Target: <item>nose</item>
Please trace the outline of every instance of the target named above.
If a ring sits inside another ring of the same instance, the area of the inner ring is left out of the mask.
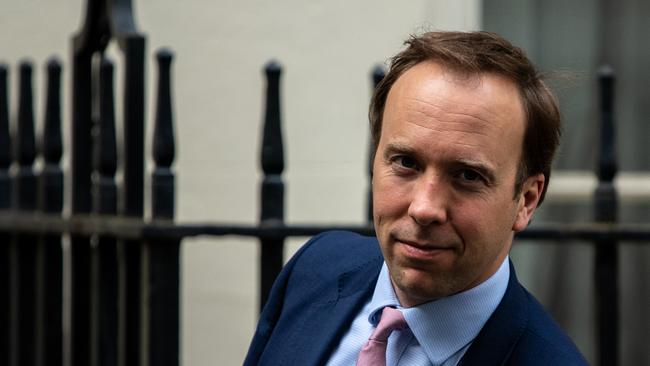
[[[434,224],[440,224],[447,221],[447,208],[445,194],[440,182],[437,181],[436,178],[421,179],[423,180],[415,185],[408,211],[408,215],[420,226],[426,226]]]

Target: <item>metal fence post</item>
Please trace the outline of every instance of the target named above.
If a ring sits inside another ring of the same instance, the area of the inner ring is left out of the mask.
[[[180,241],[173,239],[160,239],[148,243],[148,278],[147,287],[149,310],[147,322],[148,326],[148,348],[147,353],[149,365],[179,366],[180,346],[180,307],[180,277]],[[175,154],[171,89],[171,71],[172,53],[166,50],[162,50],[157,53],[158,73],[158,89],[153,144],[153,159],[155,164],[151,179],[152,220],[173,220],[175,207],[175,175],[171,168]]]
[[[61,235],[47,234],[41,238],[39,250],[39,259],[42,269],[39,279],[38,321],[41,325],[41,331],[38,338],[40,352],[37,352],[37,364],[57,366],[63,364],[63,324],[62,320],[63,304],[63,257]],[[46,65],[47,75],[46,108],[44,119],[43,130],[40,142],[40,149],[44,164],[40,177],[38,206],[41,212],[48,214],[60,215],[63,208],[63,172],[59,164],[63,153],[61,130],[61,100],[60,96],[61,82],[61,64],[58,60],[53,58]]]
[[[598,243],[595,248],[595,274],[596,296],[597,332],[597,342],[599,365],[618,365],[618,326],[619,322],[618,301],[618,247],[615,239]],[[617,193],[613,181],[617,171],[617,164],[615,140],[614,111],[614,92],[615,80],[614,71],[606,65],[599,72],[601,118],[600,133],[600,147],[598,161],[598,184],[595,194],[595,222],[612,223],[617,223],[618,202]]]
[[[70,165],[71,201],[71,215],[90,214],[92,205],[91,186],[92,161],[88,158],[92,155],[92,69],[92,55],[105,47],[109,39],[100,37],[106,30],[106,24],[99,20],[105,5],[102,1],[88,0],[83,26],[72,39],[72,109]],[[70,240],[71,305],[70,330],[70,357],[72,366],[85,366],[91,363],[90,305],[91,297],[90,290],[91,266],[90,237],[80,235],[71,235]]]
[[[118,210],[123,216],[142,219],[144,211],[144,149],[145,81],[145,37],[136,29],[130,0],[115,0],[109,3],[108,15],[112,34],[119,45],[124,57],[123,112],[123,143],[122,147],[123,167],[123,179],[121,199]],[[139,240],[128,240],[123,243],[125,301],[125,366],[139,365],[142,357],[142,302],[144,297],[142,283],[144,276],[142,263],[144,242]]]
[[[117,167],[117,153],[114,110],[113,66],[112,62],[103,58],[100,65],[99,76],[99,117],[94,132],[93,162],[95,173],[93,181],[93,213],[100,215],[115,215],[117,211],[117,186],[115,180],[115,175]],[[93,295],[94,305],[97,309],[95,321],[96,331],[95,339],[97,344],[93,345],[93,357],[99,366],[108,366],[118,364],[118,342],[119,320],[118,305],[119,291],[117,249],[117,241],[114,237],[99,235],[97,239],[96,253],[97,277],[93,285]]]
[[[13,284],[17,287],[11,292],[16,295],[13,304],[12,318],[15,336],[13,340],[16,344],[10,348],[15,352],[15,357],[12,361],[17,365],[29,365],[35,363],[36,328],[36,300],[37,274],[36,247],[37,237],[32,234],[16,234],[14,238],[15,267]],[[13,206],[17,211],[33,213],[37,208],[37,179],[32,167],[36,154],[34,128],[33,95],[32,90],[32,74],[33,68],[30,62],[22,62],[20,66],[19,83],[19,106],[14,140],[14,160],[16,169],[13,178],[13,190],[12,194]]]
[[[280,78],[282,70],[280,64],[275,61],[269,61],[265,67],[265,71],[267,82],[265,120],[263,130],[263,137],[261,149],[261,166],[264,173],[264,177],[261,186],[261,197],[260,226],[283,224],[284,216],[284,184],[282,180],[282,174],[284,167],[284,160],[283,143],[281,127],[280,98]],[[280,236],[266,236],[260,238],[261,248],[260,309],[262,309],[267,299],[274,281],[282,269],[283,261],[284,237]]]
[[[0,210],[8,210],[11,206],[11,180],[9,174],[9,170],[11,163],[11,139],[9,128],[8,87],[7,74],[8,76],[8,69],[6,65],[0,63]],[[3,295],[0,298],[0,363],[9,365],[10,360],[9,356],[10,350],[10,337],[11,331],[10,320],[11,302],[10,267],[10,247],[11,237],[9,232],[0,232],[0,286]]]

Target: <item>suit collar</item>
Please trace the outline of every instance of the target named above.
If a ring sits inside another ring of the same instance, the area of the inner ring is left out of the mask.
[[[501,302],[485,325],[461,360],[460,365],[501,365],[507,358],[522,335],[529,321],[527,307],[526,294],[517,279],[512,262],[510,262],[510,277],[507,289]]]

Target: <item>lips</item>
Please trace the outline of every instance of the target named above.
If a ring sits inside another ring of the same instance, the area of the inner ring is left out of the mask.
[[[414,259],[421,260],[432,260],[444,255],[448,255],[453,253],[453,247],[447,246],[443,246],[401,239],[396,239],[396,249],[400,250],[404,256]]]
[[[396,242],[421,250],[425,251],[436,250],[449,250],[453,249],[452,247],[448,246],[439,245],[437,244],[423,243],[416,241],[398,238],[396,238]]]

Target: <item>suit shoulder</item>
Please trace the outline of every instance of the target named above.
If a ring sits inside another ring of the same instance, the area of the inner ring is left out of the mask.
[[[314,237],[301,247],[283,269],[275,283],[261,317],[245,363],[247,365],[303,364],[290,361],[305,356],[304,346],[312,350],[322,347],[332,347],[311,340],[328,326],[332,334],[345,330],[336,324],[349,324],[358,309],[371,294],[383,260],[376,239],[370,238],[347,232],[327,232]],[[331,324],[324,325],[319,322],[324,318],[329,319]]]
[[[530,317],[527,325],[510,359],[510,364],[517,365],[558,365],[562,366],[567,365],[589,365],[573,342],[541,305],[528,291],[524,290],[528,300]]]
[[[375,261],[382,258],[378,243],[376,238],[363,236],[355,233],[343,231],[329,231],[320,234],[314,237],[305,244],[296,255],[298,261],[297,266],[319,267],[323,265],[328,265],[335,264],[339,267],[345,267],[354,266],[369,261]]]
[[[570,366],[588,366],[587,362],[570,340],[567,342],[564,340],[552,339],[548,337],[548,334],[540,334],[533,329],[529,329],[523,334],[518,346],[513,353],[509,360],[509,365],[519,365],[542,366],[547,365]],[[565,334],[559,333],[565,338]]]
[[[291,275],[288,284],[288,290],[291,294],[295,289],[299,289],[298,293],[330,290],[334,289],[338,291],[338,282],[341,276],[363,272],[367,270],[374,273],[374,268],[378,274],[383,259],[376,238],[362,236],[351,232],[333,231],[317,235],[304,245],[290,261],[291,268]]]

